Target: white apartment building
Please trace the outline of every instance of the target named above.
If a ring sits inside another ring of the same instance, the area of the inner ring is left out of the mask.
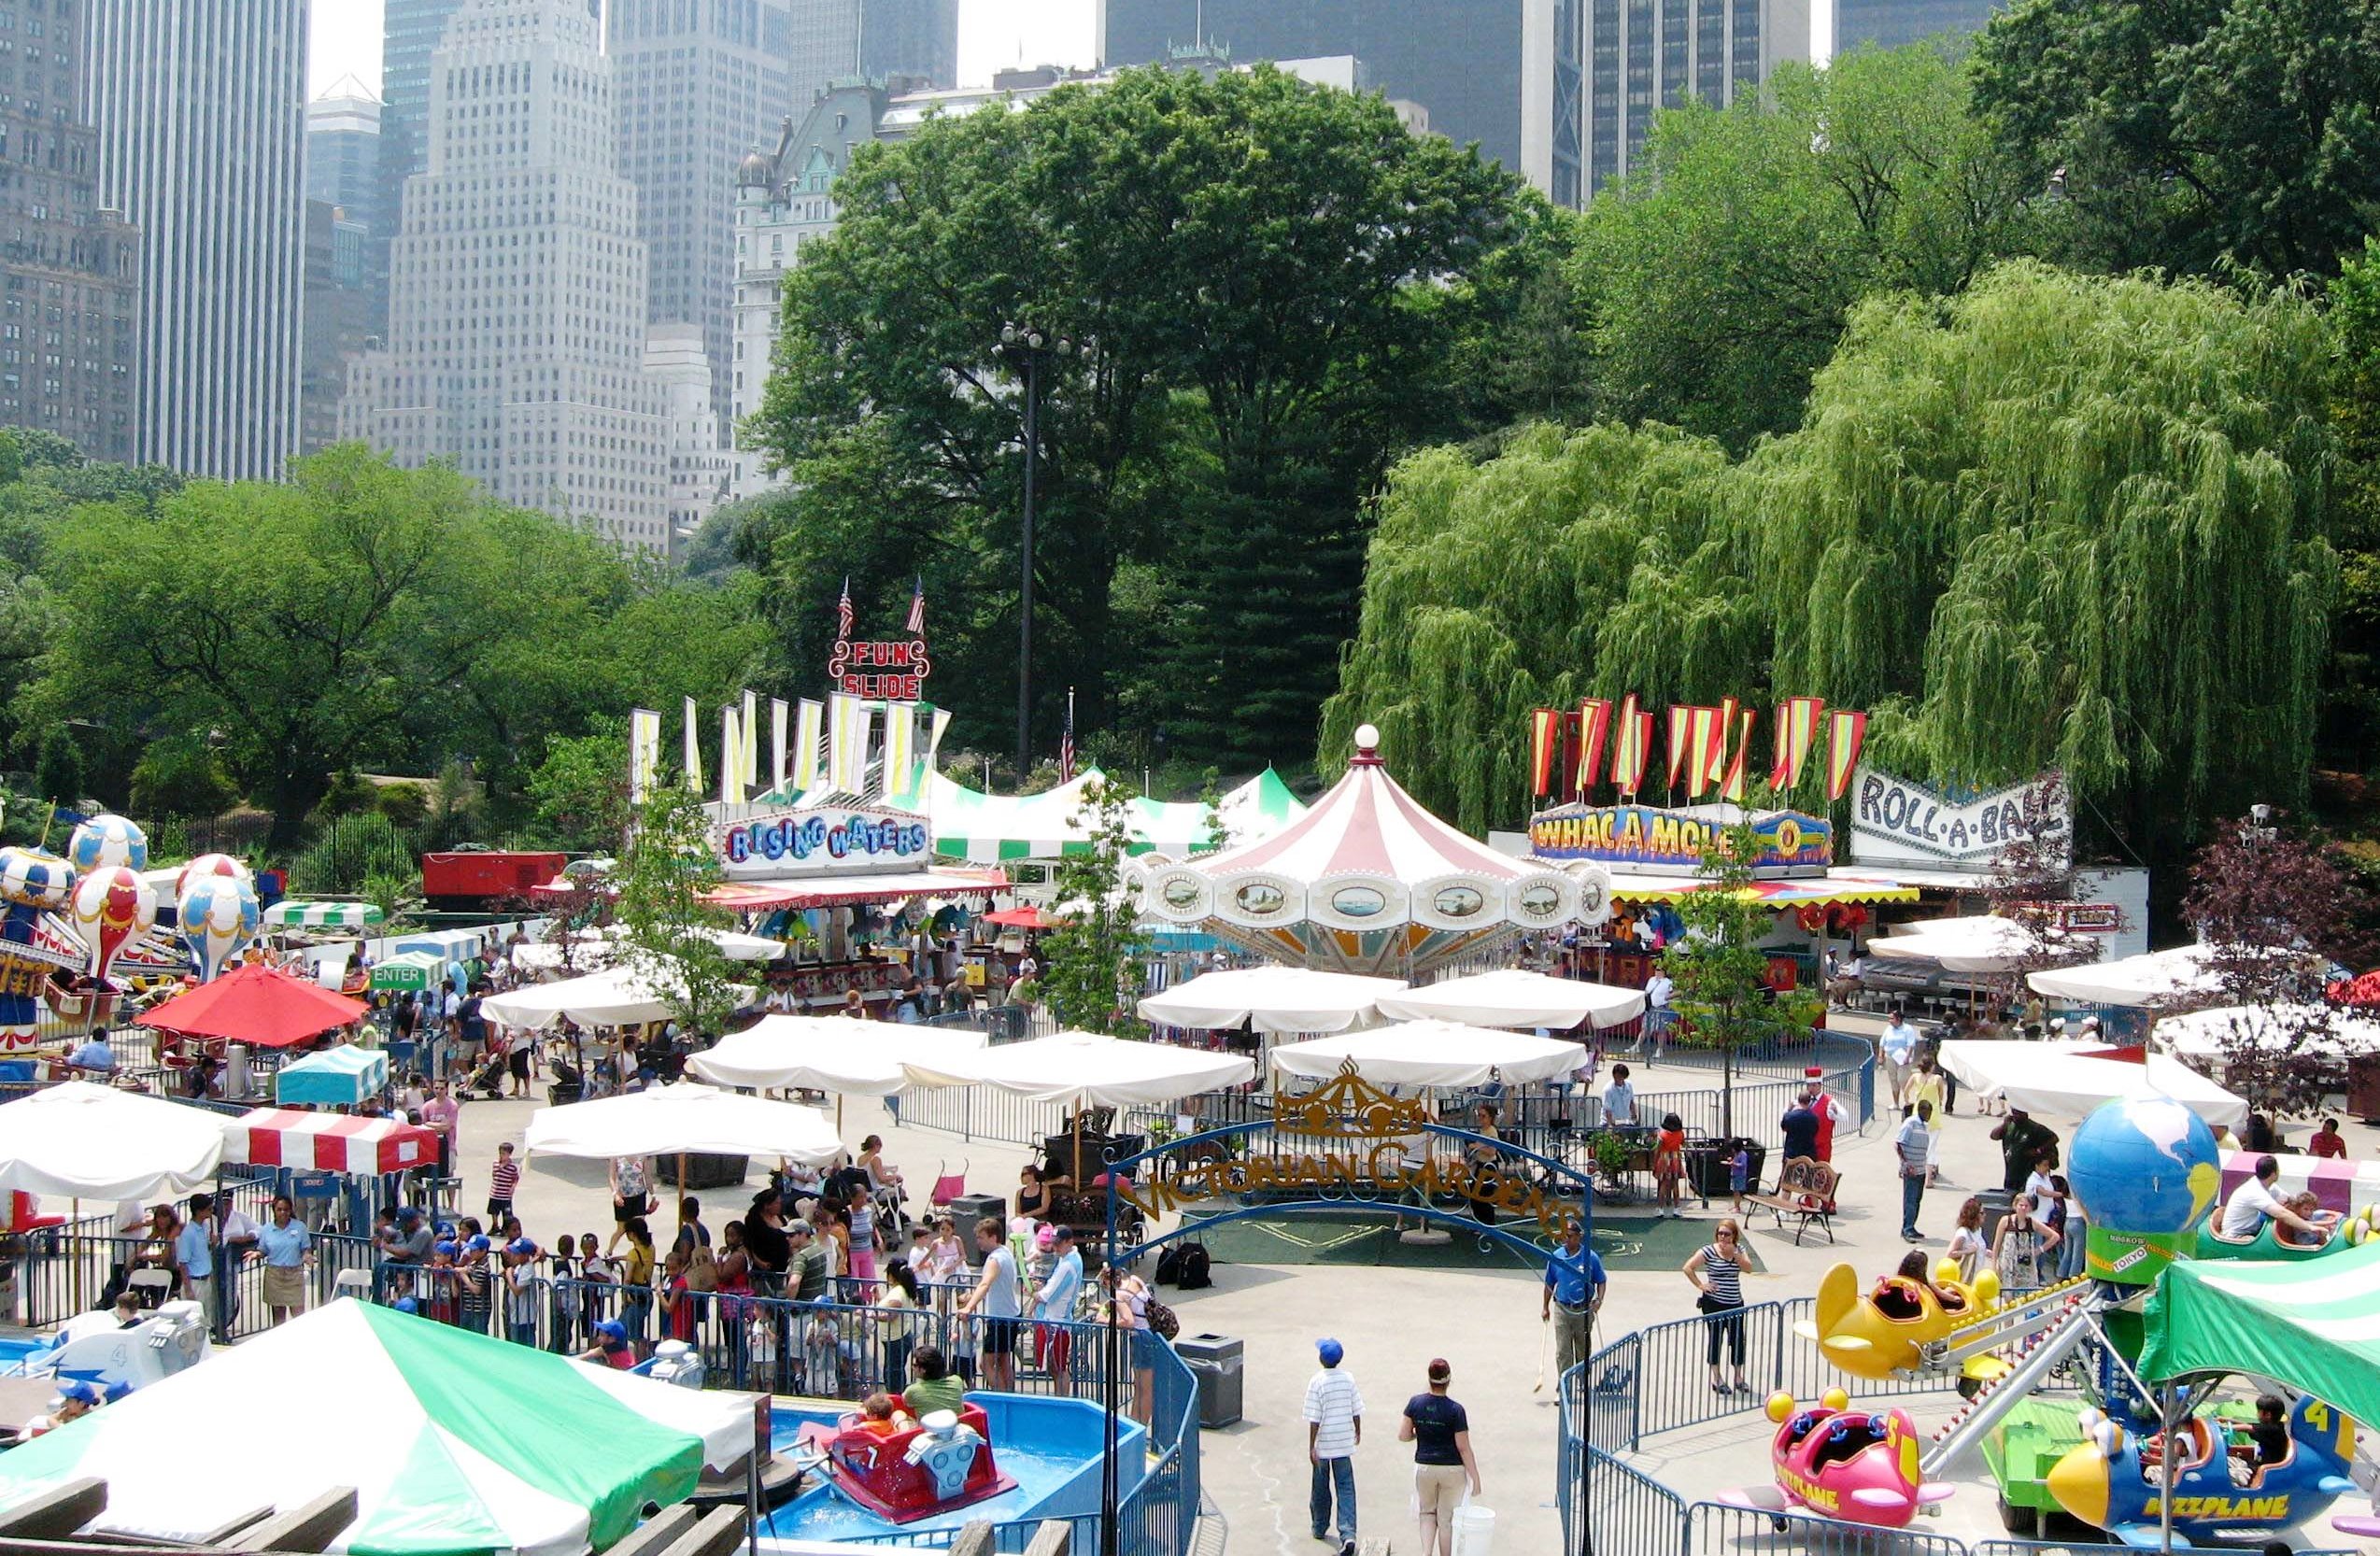
[[[713,393],[713,376],[702,326],[689,322],[653,325],[647,334],[645,363],[646,375],[664,389],[665,398],[669,521],[673,544],[686,541],[730,492],[735,458],[723,445]]]

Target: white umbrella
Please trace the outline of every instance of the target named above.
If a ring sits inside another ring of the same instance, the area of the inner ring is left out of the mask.
[[[2160,1017],[2151,1031],[2151,1040],[2177,1056],[2191,1058],[2224,1058],[2245,1046],[2262,1052],[2284,1053],[2298,1033],[2307,1034],[2300,1053],[2321,1057],[2343,1057],[2380,1052],[2380,1021],[2336,1011],[2328,1012],[2328,1029],[2321,1027],[2321,1008],[2307,1006],[2258,1007],[2226,1006]]]
[[[920,1078],[945,1084],[979,1082],[1041,1101],[1059,1101],[1073,1107],[1159,1105],[1203,1091],[1242,1083],[1254,1078],[1255,1067],[1250,1058],[1170,1044],[1118,1039],[1092,1033],[1068,1031],[1047,1038],[953,1054],[930,1068],[919,1068]]]
[[[197,1189],[215,1175],[224,1147],[223,1118],[206,1110],[83,1082],[66,1082],[0,1106],[0,1190],[92,1199],[145,1199],[169,1196]]]
[[[1269,1055],[1272,1066],[1289,1076],[1327,1079],[1351,1061],[1365,1079],[1378,1085],[1473,1086],[1494,1078],[1514,1084],[1567,1075],[1588,1063],[1587,1050],[1580,1043],[1442,1021],[1421,1020],[1276,1047]]]
[[[771,1014],[744,1031],[732,1034],[688,1062],[688,1068],[701,1079],[717,1085],[758,1090],[794,1088],[830,1092],[842,1096],[890,1096],[957,1055],[985,1047],[987,1036],[983,1032],[851,1020],[847,1018]]]
[[[1195,1029],[1226,1029],[1253,1024],[1255,1030],[1273,1033],[1325,1033],[1341,1031],[1372,1016],[1379,998],[1406,989],[1403,981],[1296,968],[1271,966],[1207,972],[1138,1002],[1141,1018],[1158,1025]]]
[[[482,1000],[483,1015],[506,1026],[542,1028],[566,1017],[583,1026],[612,1026],[670,1019],[674,1014],[663,993],[677,986],[675,974],[621,968],[542,984],[528,985]],[[733,985],[738,999],[748,999],[753,991],[749,986]]]
[[[2066,969],[2030,973],[2026,980],[2038,994],[2090,1004],[2135,1007],[2178,997],[2219,993],[2208,965],[2212,948],[2193,945]]]
[[[2106,1099],[2163,1096],[2175,1099],[2214,1126],[2245,1122],[2248,1103],[2169,1056],[2150,1054],[2146,1065],[2091,1055],[2065,1047],[2035,1042],[1952,1040],[1940,1045],[1942,1067],[1980,1096],[2003,1097],[2010,1107],[2054,1118],[2081,1119]]]
[[[692,1153],[780,1157],[812,1166],[825,1166],[843,1155],[842,1140],[822,1110],[744,1096],[700,1084],[681,1083],[537,1110],[523,1132],[522,1155],[544,1153],[586,1158],[606,1158]]]
[[[1484,1027],[1542,1027],[1565,1030],[1590,1020],[1598,1027],[1617,1025],[1637,1017],[1646,1006],[1643,991],[1510,969],[1462,977],[1380,997],[1377,1004],[1379,1014],[1395,1020],[1459,1022]]]
[[[1932,960],[1950,971],[1971,973],[2005,972],[2030,961],[2088,949],[2053,941],[2011,919],[1991,915],[1977,915],[1930,921],[1910,927],[1908,931],[1869,941],[1868,954],[1889,960]]]
[[[622,928],[616,925],[576,934],[569,945],[571,965],[581,969],[602,969],[629,950]],[[691,932],[716,944],[729,960],[768,962],[786,955],[783,942],[737,931],[700,926]],[[514,966],[528,970],[552,970],[563,967],[563,945],[559,941],[523,943],[510,953]]]

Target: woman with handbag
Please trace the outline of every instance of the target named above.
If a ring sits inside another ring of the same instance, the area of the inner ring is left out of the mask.
[[[1159,1329],[1179,1331],[1170,1310],[1155,1301],[1150,1288],[1126,1266],[1113,1263],[1101,1269],[1100,1280],[1109,1296],[1101,1322],[1112,1322],[1120,1332],[1117,1344],[1129,1355],[1133,1378],[1132,1399],[1126,1413],[1145,1426],[1151,1422],[1154,1392],[1154,1357],[1150,1348],[1164,1342]]]
[[[1734,1217],[1719,1222],[1712,1243],[1694,1252],[1681,1267],[1698,1292],[1696,1306],[1707,1327],[1707,1356],[1711,1390],[1718,1394],[1750,1392],[1745,1378],[1746,1336],[1740,1277],[1743,1269],[1761,1270],[1757,1257],[1743,1243],[1740,1226]],[[1728,1345],[1733,1367],[1733,1385],[1721,1379],[1720,1357],[1722,1340]]]

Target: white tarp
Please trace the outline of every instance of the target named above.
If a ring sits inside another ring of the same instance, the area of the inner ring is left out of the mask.
[[[608,966],[627,952],[623,932],[616,926],[575,935],[569,947],[571,965],[583,971]],[[692,932],[715,942],[729,960],[762,962],[772,961],[785,955],[784,942],[732,930],[700,926]],[[562,969],[564,946],[558,942],[524,942],[511,950],[513,965],[525,970],[544,971]]]
[[[2026,980],[2040,995],[2089,1004],[2136,1007],[2169,999],[2218,993],[2213,975],[2206,969],[2211,948],[2192,945],[2083,966],[2030,973]]]
[[[1288,967],[1268,966],[1207,972],[1138,1002],[1141,1018],[1158,1025],[1192,1029],[1231,1029],[1252,1023],[1256,1031],[1274,1033],[1335,1033],[1371,1018],[1380,998],[1404,990],[1408,985],[1398,980]]]
[[[0,1106],[0,1190],[97,1200],[165,1198],[198,1189],[214,1178],[223,1149],[223,1118],[207,1110],[83,1082],[66,1082]]]
[[[2248,1103],[2174,1058],[2152,1053],[2145,1065],[2076,1052],[2075,1047],[2023,1041],[1952,1040],[1939,1045],[1942,1067],[1980,1096],[2003,1096],[2009,1106],[2051,1119],[2080,1120],[2106,1099],[2164,1096],[2180,1102],[2212,1125],[2237,1125],[2246,1120]]]
[[[2094,949],[2090,941],[2068,946],[2043,937],[2018,922],[2000,916],[1977,915],[1929,921],[1906,927],[1905,931],[1868,941],[1868,954],[1890,960],[1922,960],[1934,962],[1949,971],[1968,973],[2005,972],[2024,963],[2063,954],[2077,956]]]
[[[1587,1048],[1576,1042],[1437,1020],[1420,1020],[1276,1047],[1269,1055],[1272,1067],[1287,1075],[1321,1080],[1337,1074],[1344,1064],[1353,1063],[1361,1077],[1376,1085],[1458,1087],[1481,1084],[1493,1079],[1510,1085],[1566,1076],[1589,1063]]]
[[[585,1026],[613,1026],[671,1019],[673,1013],[661,992],[673,984],[675,976],[623,968],[519,988],[483,999],[482,1010],[486,1018],[509,1026],[538,1028],[550,1026],[566,1017]],[[738,998],[749,999],[754,990],[735,984]]]
[[[953,1055],[927,1077],[936,1083],[978,1082],[1040,1101],[1059,1101],[1071,1107],[1162,1105],[1197,1093],[1247,1082],[1256,1072],[1253,1059],[1172,1044],[1118,1039],[1092,1033],[1068,1031],[1047,1038]]]
[[[1643,991],[1508,968],[1450,980],[1381,997],[1377,1007],[1381,1017],[1409,1021],[1438,1020],[1485,1027],[1541,1027],[1565,1031],[1589,1020],[1601,1028],[1635,1019],[1646,1008]]]
[[[544,1153],[586,1158],[663,1156],[681,1153],[784,1158],[812,1166],[824,1166],[840,1158],[843,1147],[832,1123],[821,1110],[735,1094],[702,1084],[682,1083],[537,1110],[523,1130],[522,1155]]]
[[[2184,1058],[2221,1058],[2245,1046],[2274,1053],[2285,1052],[2297,1033],[2309,1033],[2299,1052],[2311,1055],[2340,1057],[2380,1052],[2380,1022],[2342,1012],[2330,1012],[2328,1030],[2320,1028],[2321,1014],[2314,1007],[2281,1007],[2274,1012],[2260,1007],[2226,1006],[2160,1017],[2149,1033],[2152,1043]]]
[[[829,1092],[843,1096],[889,1096],[914,1083],[956,1055],[985,1047],[986,1034],[975,1031],[852,1020],[848,1018],[772,1014],[744,1031],[734,1033],[689,1061],[688,1068],[701,1079],[715,1085],[760,1090],[796,1088]]]

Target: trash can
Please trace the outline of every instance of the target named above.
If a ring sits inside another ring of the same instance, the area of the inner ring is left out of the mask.
[[[1981,1204],[1983,1215],[1981,1237],[1986,1249],[1990,1248],[2001,1222],[2009,1211],[2014,1196],[2004,1189],[1985,1190],[1976,1196]]]
[[[1739,1148],[1748,1148],[1750,1154],[1746,1186],[1756,1193],[1762,1184],[1767,1148],[1749,1139],[1740,1138],[1712,1141],[1688,1149],[1688,1163],[1698,1195],[1707,1199],[1724,1199],[1731,1194],[1731,1162]]]
[[[223,1096],[229,1099],[244,1098],[249,1095],[252,1087],[252,1070],[249,1045],[232,1041],[225,1046],[226,1067],[222,1080]]]
[[[970,1194],[953,1197],[947,1207],[956,1232],[966,1251],[968,1263],[970,1267],[980,1267],[984,1255],[978,1246],[974,1234],[975,1222],[987,1215],[1006,1222],[1006,1200],[1000,1195]]]
[[[1212,1333],[1178,1337],[1172,1347],[1197,1379],[1199,1422],[1202,1428],[1219,1428],[1237,1423],[1242,1419],[1244,1341]]]

